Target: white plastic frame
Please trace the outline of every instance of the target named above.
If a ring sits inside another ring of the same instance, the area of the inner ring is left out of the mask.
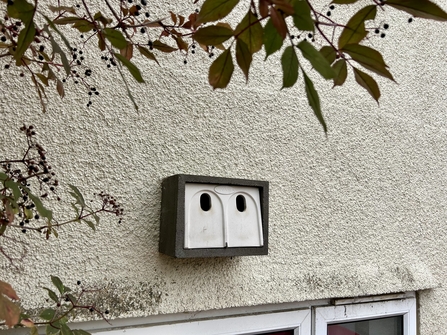
[[[148,334],[153,335],[183,335],[187,334],[202,335],[246,335],[261,334],[265,332],[270,332],[294,329],[294,335],[306,335],[310,334],[311,328],[311,313],[310,309],[292,311],[244,316],[232,317],[208,320],[200,320],[170,324],[156,325],[148,327],[132,328],[108,331],[96,332],[95,335],[144,335]]]
[[[314,335],[327,335],[327,326],[330,324],[346,322],[351,322],[388,317],[403,315],[403,319],[404,335],[416,335],[416,300],[414,296],[403,299],[367,303],[349,304],[315,308],[315,322]]]

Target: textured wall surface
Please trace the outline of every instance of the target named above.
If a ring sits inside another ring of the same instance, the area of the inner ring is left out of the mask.
[[[40,286],[50,286],[49,274],[58,275],[69,284],[81,280],[88,287],[106,288],[98,299],[99,304],[110,310],[112,318],[119,318],[337,297],[347,297],[416,290],[424,290],[419,294],[421,334],[441,334],[446,329],[447,211],[447,52],[446,25],[417,19],[411,24],[406,23],[409,16],[390,11],[387,38],[371,38],[370,44],[382,51],[397,83],[378,79],[383,92],[379,105],[350,78],[344,87],[332,89],[332,82],[322,82],[314,71],[308,71],[318,89],[329,130],[326,137],[308,105],[302,85],[280,91],[281,75],[278,54],[264,63],[261,57],[255,60],[251,78],[246,86],[239,71],[226,90],[213,91],[208,85],[206,67],[212,62],[205,56],[190,57],[187,66],[179,56],[160,57],[160,68],[152,63],[138,63],[147,83],[139,85],[128,78],[140,110],[133,109],[116,70],[107,70],[99,59],[91,68],[101,73],[96,86],[100,92],[90,108],[85,107],[89,97],[72,86],[63,100],[53,95],[46,114],[42,113],[34,92],[23,78],[0,71],[3,88],[0,94],[0,153],[2,157],[21,152],[26,143],[17,130],[24,122],[35,125],[61,183],[78,185],[85,195],[103,190],[116,195],[125,208],[125,218],[120,225],[112,218],[104,218],[96,232],[83,225],[60,228],[60,238],[47,242],[24,233],[17,237],[27,243],[28,254],[17,270],[2,259],[1,278],[15,284],[19,295],[33,298],[22,303],[29,309],[39,308],[46,297]],[[173,259],[158,253],[158,240],[162,178],[179,173],[265,180],[270,181],[269,256],[199,259]],[[63,200],[66,205],[70,200],[68,195]]]

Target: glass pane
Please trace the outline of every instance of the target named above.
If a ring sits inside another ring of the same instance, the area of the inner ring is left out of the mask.
[[[403,335],[403,316],[396,316],[392,317],[351,322],[341,323],[328,325],[328,335]]]
[[[262,335],[294,335],[294,330],[287,330],[285,331],[276,332],[262,333]]]

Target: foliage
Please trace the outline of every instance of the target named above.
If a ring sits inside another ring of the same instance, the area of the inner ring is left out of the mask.
[[[58,221],[44,203],[49,197],[61,198],[56,194],[60,183],[47,159],[47,152],[36,140],[36,132],[33,126],[24,126],[20,129],[25,133],[27,141],[27,147],[22,157],[0,161],[0,253],[13,265],[22,260],[26,253],[26,244],[17,237],[17,232],[22,234],[33,233],[44,236],[48,240],[51,236],[58,237],[58,228],[70,224],[85,224],[94,230],[100,221],[100,215],[109,213],[118,217],[120,222],[123,214],[123,210],[114,197],[102,192],[96,195],[98,204],[94,206],[86,200],[77,187],[70,185],[70,194],[74,200],[72,204],[75,214],[73,218],[65,221]],[[21,314],[19,306],[12,301],[20,299],[10,284],[0,280],[0,320],[5,320],[5,325],[11,327],[19,324],[31,328],[31,334],[37,334],[36,325],[47,325],[47,334],[67,334],[71,335],[71,331],[66,324],[70,315],[75,311],[85,309],[104,317],[103,313],[93,305],[84,302],[86,294],[92,291],[83,289],[77,294],[72,293],[72,290],[65,286],[58,277],[51,277],[52,282],[56,288],[58,293],[48,288],[44,288],[48,293],[49,298],[54,302],[55,306],[44,310],[37,316],[33,317]],[[84,333],[72,330],[74,334],[82,335]],[[11,243],[22,250],[17,250],[11,247]],[[44,321],[35,321],[35,317]]]
[[[370,73],[394,80],[380,52],[363,44],[374,32],[377,36],[385,37],[389,24],[377,24],[379,15],[385,15],[388,9],[392,8],[406,12],[412,16],[441,21],[447,21],[447,13],[429,0],[369,0],[369,4],[360,9],[346,22],[337,22],[332,15],[336,5],[357,5],[358,0],[333,0],[323,12],[316,10],[312,0],[205,0],[201,8],[184,15],[171,12],[166,18],[152,20],[147,0],[122,0],[112,3],[108,0],[100,1],[101,10],[92,10],[98,7],[86,0],[72,6],[49,5],[50,1],[4,0],[4,20],[0,21],[2,58],[6,61],[5,67],[18,66],[22,71],[20,76],[27,74],[33,83],[44,112],[47,104],[46,89],[54,87],[63,99],[68,81],[83,85],[89,95],[88,107],[92,104],[91,98],[99,94],[98,90],[89,83],[93,72],[88,65],[91,50],[98,49],[106,68],[118,67],[130,98],[137,107],[121,68],[126,68],[137,82],[144,82],[143,75],[133,61],[136,56],[158,63],[158,53],[181,52],[185,65],[188,58],[201,48],[212,58],[217,48],[222,52],[210,65],[208,79],[213,89],[227,87],[234,71],[234,58],[248,81],[253,55],[264,49],[266,58],[277,52],[282,52],[283,89],[295,86],[301,70],[309,104],[325,131],[327,130],[317,92],[310,77],[304,71],[306,61],[326,80],[332,80],[335,87],[345,84],[349,67],[357,83],[378,102],[381,94],[377,83]],[[246,13],[235,27],[221,20],[233,12]],[[75,30],[80,38],[67,39],[66,32]]]

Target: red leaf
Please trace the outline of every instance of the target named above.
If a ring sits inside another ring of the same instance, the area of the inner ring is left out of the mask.
[[[272,22],[274,26],[282,38],[284,40],[287,35],[287,31],[288,31],[286,23],[283,16],[276,9],[272,8],[270,15]]]

